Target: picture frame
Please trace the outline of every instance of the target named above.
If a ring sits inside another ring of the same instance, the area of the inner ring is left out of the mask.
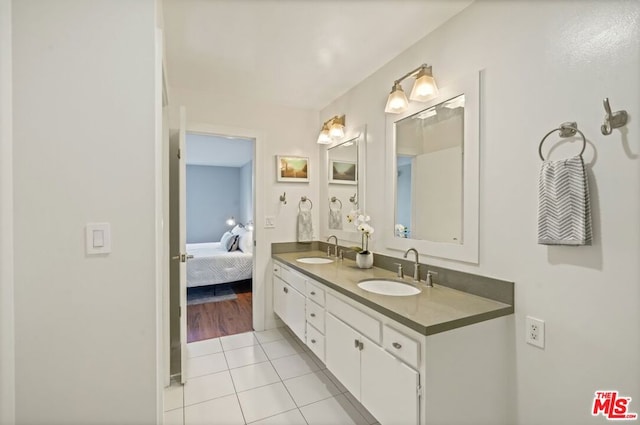
[[[357,185],[357,165],[355,161],[335,160],[330,160],[328,173],[329,175],[329,183],[332,184]]]
[[[284,155],[276,155],[276,164],[277,182],[299,182],[304,183],[309,182],[309,158],[307,157]]]

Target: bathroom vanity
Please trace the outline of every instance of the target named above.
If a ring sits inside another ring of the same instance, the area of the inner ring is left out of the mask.
[[[509,388],[509,331],[513,305],[478,296],[436,284],[432,289],[420,284],[421,293],[410,296],[391,296],[372,293],[357,287],[362,279],[397,279],[396,273],[376,267],[365,270],[357,268],[354,261],[336,259],[326,264],[307,264],[296,261],[303,257],[326,257],[326,253],[319,251],[273,254],[273,306],[275,312],[344,385],[376,418],[382,425],[405,424],[508,424],[510,415],[505,395]]]

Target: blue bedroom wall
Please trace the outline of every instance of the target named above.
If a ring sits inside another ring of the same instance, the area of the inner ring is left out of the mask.
[[[241,168],[197,165],[187,165],[186,172],[187,243],[218,242],[224,232],[231,228],[225,222],[232,215],[237,221],[241,216],[241,180],[240,176]]]
[[[252,180],[253,172],[253,161],[250,161],[240,168],[240,190],[241,194],[240,199],[240,219],[242,223],[246,223],[251,220],[253,220],[253,179]]]
[[[397,182],[397,199],[396,224],[402,224],[411,230],[411,208],[412,202],[411,198],[412,166],[410,162],[408,163],[398,164],[397,169],[398,173]]]

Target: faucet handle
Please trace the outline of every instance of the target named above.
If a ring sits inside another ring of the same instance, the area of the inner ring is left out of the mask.
[[[426,282],[426,286],[431,287],[433,287],[433,282],[432,278],[435,274],[436,277],[438,274],[438,272],[427,270]]]
[[[403,265],[400,263],[394,263],[397,267],[397,276],[401,278],[405,278],[404,277]]]

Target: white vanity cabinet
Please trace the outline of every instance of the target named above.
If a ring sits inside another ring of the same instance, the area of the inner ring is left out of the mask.
[[[326,332],[325,347],[327,367],[349,391],[355,397],[372,413],[381,424],[419,424],[420,386],[420,373],[406,365],[393,355],[329,312],[326,316]],[[372,321],[379,323],[374,318],[368,318]]]
[[[273,283],[273,306],[276,313],[284,322],[311,350],[349,391],[376,419],[381,425],[435,425],[443,423],[453,423],[463,425],[506,425],[514,422],[508,399],[504,396],[510,389],[510,376],[508,367],[511,363],[508,350],[512,317],[503,316],[426,335],[335,289],[331,285],[320,283],[320,279],[300,273],[287,265],[274,260]]]
[[[304,295],[304,288],[302,292],[295,287],[300,285],[295,279],[288,279],[292,272],[281,265],[276,263],[274,266],[273,293],[273,307],[275,312],[281,319],[301,340],[305,341],[305,330],[306,326],[305,307],[306,299]]]

